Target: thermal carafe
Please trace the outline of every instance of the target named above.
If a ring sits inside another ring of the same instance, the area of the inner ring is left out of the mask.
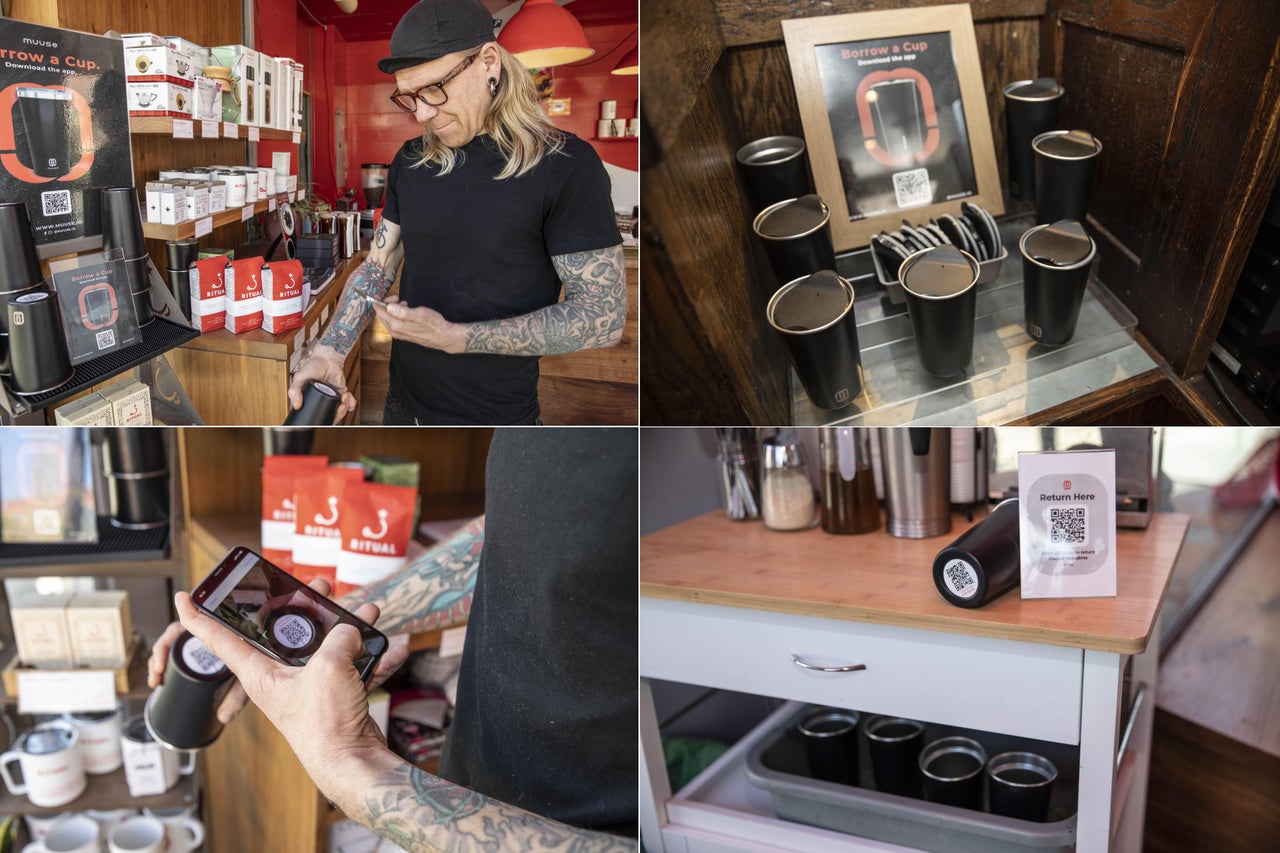
[[[16,95],[22,118],[27,148],[32,170],[37,176],[47,178],[60,178],[71,170],[71,139],[68,126],[68,112],[71,107],[72,94],[67,90],[38,87],[18,87]]]
[[[950,435],[946,428],[912,428],[886,428],[880,430],[880,449],[885,497],[886,529],[890,535],[905,538],[927,538],[947,533],[951,527],[950,504]]]

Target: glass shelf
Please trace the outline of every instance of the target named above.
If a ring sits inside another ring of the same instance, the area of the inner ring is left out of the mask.
[[[874,277],[864,251],[840,259],[840,272],[855,283],[855,306],[863,373],[863,392],[850,406],[834,411],[817,408],[809,402],[793,370],[790,376],[794,425],[844,424],[874,426],[913,424],[957,424],[999,425],[1080,397],[1157,367],[1132,335],[1138,321],[1095,275],[1091,276],[1073,340],[1062,347],[1039,346],[1025,331],[1021,264],[1015,255],[1004,263],[996,279],[978,288],[973,360],[963,375],[943,379],[930,375],[921,368],[905,304],[893,305]],[[1000,224],[1005,243],[1013,247],[1030,222],[1023,217]]]

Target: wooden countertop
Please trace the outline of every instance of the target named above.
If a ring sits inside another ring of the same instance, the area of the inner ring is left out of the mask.
[[[949,534],[924,540],[898,539],[880,531],[859,536],[835,536],[816,529],[791,533],[770,532],[759,522],[732,522],[719,509],[646,536],[641,541],[641,596],[1008,639],[1129,654],[1145,651],[1174,565],[1189,525],[1188,515],[1156,513],[1146,531],[1120,530],[1117,537],[1118,595],[1113,598],[1023,600],[1012,590],[982,608],[966,609],[948,604],[935,589],[931,571],[934,555],[971,525],[958,515]]]

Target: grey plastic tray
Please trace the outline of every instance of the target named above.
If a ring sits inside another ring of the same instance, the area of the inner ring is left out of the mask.
[[[806,706],[786,718],[776,729],[762,736],[746,757],[747,780],[770,794],[779,818],[923,850],[962,853],[1018,853],[1022,851],[1072,851],[1075,843],[1078,747],[929,724],[925,731],[926,741],[959,733],[980,741],[990,756],[1011,749],[1026,749],[1047,756],[1059,769],[1050,810],[1050,823],[1030,822],[874,791],[865,737],[859,731],[859,764],[861,788],[809,778],[804,751],[793,728],[797,718],[812,709]]]

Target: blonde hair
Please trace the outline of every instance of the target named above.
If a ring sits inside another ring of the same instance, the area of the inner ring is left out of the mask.
[[[499,54],[502,72],[497,93],[486,116],[481,132],[492,137],[506,160],[504,168],[496,177],[502,179],[521,176],[534,168],[546,154],[561,151],[565,142],[565,134],[551,122],[541,109],[532,75],[513,54],[493,42]],[[430,129],[424,125],[419,158],[412,167],[434,164],[439,165],[439,175],[447,174],[458,166],[459,152],[442,143]]]

